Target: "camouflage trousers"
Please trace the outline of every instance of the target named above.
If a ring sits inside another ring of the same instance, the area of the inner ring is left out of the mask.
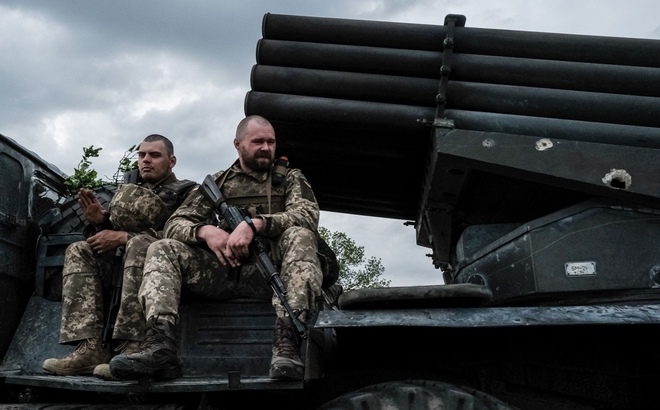
[[[60,343],[67,343],[90,338],[101,338],[106,319],[107,310],[112,290],[112,275],[121,262],[114,256],[114,252],[99,254],[93,251],[90,245],[85,240],[71,244],[66,250],[63,274],[62,316],[60,334]],[[148,235],[136,235],[127,242],[124,260],[122,303],[116,321],[113,338],[122,339],[141,340],[145,329],[144,315],[138,302],[137,295],[141,282],[142,270],[148,246],[158,239]]]
[[[236,269],[222,266],[213,252],[197,247],[187,245],[172,239],[162,239],[150,246],[147,252],[147,261],[144,268],[142,285],[139,291],[139,297],[147,317],[160,316],[178,322],[180,299],[189,295],[216,300],[242,297],[271,300],[278,316],[284,316],[285,310],[254,264],[245,264]],[[287,290],[288,302],[293,310],[300,310],[304,314],[312,308],[316,296],[321,294],[322,274],[317,254],[317,241],[315,233],[300,227],[293,227],[286,230],[277,241],[274,254],[275,258],[281,262],[280,276]]]

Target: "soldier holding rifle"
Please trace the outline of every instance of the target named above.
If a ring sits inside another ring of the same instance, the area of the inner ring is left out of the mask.
[[[234,141],[239,158],[228,170],[213,175],[216,184],[229,205],[245,209],[248,216],[229,233],[225,230],[226,222],[221,215],[219,227],[214,224],[215,206],[198,190],[194,191],[168,221],[165,228],[166,238],[149,246],[139,298],[149,322],[149,330],[137,353],[117,355],[109,365],[114,376],[127,379],[179,377],[181,373],[175,330],[179,317],[178,310],[182,292],[209,298],[259,297],[271,298],[277,315],[270,376],[279,379],[303,379],[305,368],[299,356],[300,338],[291,316],[252,262],[247,264],[250,244],[258,236],[270,242],[272,258],[281,266],[281,279],[287,291],[288,303],[295,317],[304,322],[316,296],[320,295],[323,276],[317,252],[319,208],[310,185],[299,170],[274,167],[276,142],[274,129],[265,118],[250,115],[239,123]]]

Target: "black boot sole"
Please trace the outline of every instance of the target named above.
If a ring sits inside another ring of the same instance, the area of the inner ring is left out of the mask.
[[[180,364],[165,363],[161,364],[150,365],[125,358],[117,356],[110,362],[110,371],[113,376],[126,380],[138,380],[146,378],[150,378],[156,380],[165,380],[178,378],[182,376],[182,370]]]

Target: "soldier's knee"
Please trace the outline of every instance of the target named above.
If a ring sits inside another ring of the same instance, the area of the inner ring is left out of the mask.
[[[168,249],[170,246],[169,240],[167,239],[163,239],[155,241],[148,246],[148,253],[147,251],[148,256]]]
[[[148,247],[147,254],[147,258],[153,257],[155,255],[176,255],[184,251],[185,245],[178,241],[171,239],[161,239],[154,242]]]
[[[282,235],[280,241],[290,242],[307,245],[308,244],[316,247],[317,241],[316,234],[312,231],[306,228],[297,226],[293,226],[285,230]]]
[[[98,263],[94,256],[95,254],[90,245],[86,241],[81,241],[70,244],[65,251],[65,256],[63,268],[63,277],[73,274],[83,273],[87,274],[92,273],[98,273]]]
[[[281,259],[283,264],[287,265],[297,261],[300,262],[307,262],[315,265],[319,263],[317,255],[318,247],[318,243],[316,233],[308,229],[301,227],[292,227],[285,230],[278,243],[278,247],[280,250]]]
[[[65,258],[70,258],[71,256],[84,255],[93,255],[93,250],[89,244],[85,241],[78,241],[80,242],[75,242],[69,245],[66,249],[65,254]]]
[[[127,247],[132,246],[138,245],[149,244],[155,241],[157,239],[147,234],[137,234],[128,240],[126,245]]]
[[[128,240],[126,244],[126,255],[129,259],[132,255],[145,254],[150,244],[154,242],[157,239],[147,234],[138,234]]]

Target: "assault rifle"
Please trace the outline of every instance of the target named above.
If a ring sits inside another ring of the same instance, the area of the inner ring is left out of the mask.
[[[307,337],[307,332],[304,325],[293,312],[286,298],[287,292],[280,278],[279,273],[268,255],[265,247],[261,241],[257,239],[255,233],[255,237],[249,246],[250,259],[255,263],[259,271],[277,296],[292,320],[298,334],[303,339]],[[227,204],[226,201],[211,175],[207,175],[201,186],[201,191],[204,197],[212,203],[217,213],[224,218],[228,225],[231,233],[241,223],[244,221],[251,225],[251,219],[245,215],[235,206]]]
[[[112,280],[112,292],[105,324],[102,335],[102,347],[105,348],[112,339],[112,335],[120,304],[123,280],[123,260],[124,246],[121,246],[116,249],[114,266]]]

